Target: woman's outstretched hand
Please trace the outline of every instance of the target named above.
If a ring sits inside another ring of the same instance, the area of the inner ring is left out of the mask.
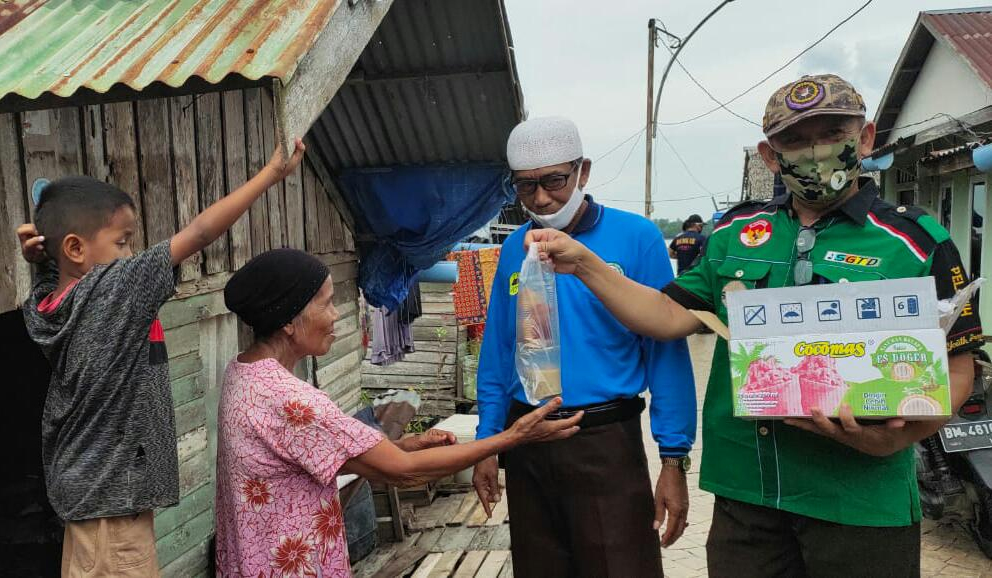
[[[560,397],[556,397],[543,406],[532,411],[519,419],[510,427],[509,431],[514,437],[515,443],[520,444],[551,441],[563,439],[573,436],[579,431],[578,425],[584,413],[580,411],[570,418],[564,419],[550,420],[546,419],[548,414],[560,408],[562,401]]]
[[[436,429],[431,429],[424,433],[403,439],[396,444],[406,451],[418,451],[431,448],[453,445],[457,443],[457,439],[454,433]]]

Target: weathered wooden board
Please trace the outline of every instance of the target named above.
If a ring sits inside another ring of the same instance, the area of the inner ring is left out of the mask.
[[[37,178],[53,179],[83,173],[80,118],[79,109],[72,107],[46,110],[28,111],[21,114],[21,141],[26,184],[29,189]],[[29,208],[33,216],[33,203]]]
[[[30,220],[25,207],[26,193],[24,189],[18,148],[19,132],[16,114],[0,114],[0,229],[3,233],[0,237],[0,313],[17,308],[27,295],[31,281],[29,265],[21,257],[20,246],[14,231],[17,226]]]
[[[411,578],[428,578],[431,574],[432,570],[439,564],[443,556],[443,553],[431,553],[426,556],[420,564],[417,570],[412,574]]]
[[[194,108],[194,97],[190,95],[170,98],[169,103],[171,128],[176,207],[178,222],[177,231],[186,228],[200,212],[196,141],[196,112]],[[181,280],[188,281],[200,277],[203,257],[200,251],[183,261],[180,268]]]
[[[482,565],[476,574],[476,578],[498,578],[499,575],[504,565],[508,560],[510,556],[510,551],[502,550],[504,551],[493,551],[488,554]]]
[[[87,105],[79,108],[82,121],[81,129],[82,151],[82,161],[84,173],[99,180],[107,181],[109,176],[109,167],[107,163],[105,148],[103,109],[102,105]]]
[[[372,575],[375,578],[394,578],[404,575],[406,570],[410,568],[427,555],[428,551],[418,545],[413,545],[408,548],[397,551],[392,559],[378,571]]]
[[[504,499],[496,503],[494,508],[492,517],[487,521],[485,525],[490,526],[496,526],[504,523],[508,515],[508,500]]]
[[[285,201],[283,194],[283,183],[279,182],[269,188],[264,196],[268,206],[270,249],[279,248],[287,246],[286,238]],[[267,160],[276,149],[277,141],[275,131],[275,125],[276,121],[272,93],[268,90],[263,88],[260,92],[261,98],[261,114],[263,145],[263,150]]]
[[[312,253],[321,252],[318,224],[319,220],[317,195],[321,193],[317,179],[312,167],[309,158],[305,158],[301,165],[302,171],[302,184],[304,196],[305,230],[306,250]]]
[[[248,174],[253,176],[261,170],[267,161],[268,151],[264,147],[262,128],[262,103],[261,88],[251,88],[244,91],[244,106],[246,145],[246,154]],[[269,204],[264,196],[253,204],[250,210],[250,222],[252,254],[257,255],[271,248],[269,233]]]
[[[176,201],[173,188],[172,158],[169,137],[170,132],[169,105],[168,100],[142,100],[137,103],[137,124],[141,142],[139,149],[139,163],[142,186],[142,194],[147,245],[151,246],[159,242],[172,237],[176,232]]]
[[[175,408],[177,438],[205,424],[206,422],[206,410],[202,399],[196,399]]]
[[[164,329],[168,330],[200,321],[212,317],[228,313],[224,300],[223,292],[216,289],[208,293],[204,293],[187,298],[170,300],[160,309],[159,317]]]
[[[480,503],[477,493],[473,491],[469,491],[464,494],[458,510],[453,517],[449,520],[448,525],[453,526],[460,526],[466,523]]]
[[[480,527],[485,525],[485,523],[488,519],[485,509],[480,500],[470,516],[466,520],[465,524],[469,527]]]
[[[196,122],[196,147],[201,209],[205,209],[225,196],[224,161],[224,133],[221,94],[216,92],[200,94],[195,100]],[[230,270],[229,241],[229,233],[225,232],[204,250],[205,270],[208,275]],[[243,137],[240,141],[243,147]]]
[[[181,405],[203,396],[205,392],[205,388],[199,373],[195,373],[174,379],[171,384],[173,403],[177,405]],[[196,354],[192,353],[182,357],[185,358]],[[198,357],[194,358],[199,361]]]
[[[189,459],[179,464],[179,478],[180,496],[184,496],[189,494],[201,486],[211,481],[212,475],[212,469],[210,460],[205,452],[200,452]]]
[[[156,536],[164,537],[182,525],[213,506],[215,498],[215,486],[212,482],[200,486],[181,499],[179,503],[173,506],[159,510],[156,514],[154,523]]]
[[[451,575],[464,552],[460,550],[446,551],[442,554],[440,559],[427,574],[427,578],[447,578]]]
[[[142,188],[139,176],[138,144],[136,135],[135,104],[130,102],[103,104],[104,118],[104,147],[108,172],[108,181],[129,194],[136,205],[136,215],[140,224],[133,239],[133,247],[137,252],[146,248],[144,203],[141,193]],[[158,135],[154,138],[163,139],[162,135]]]
[[[235,190],[247,181],[247,147],[244,112],[245,108],[245,95],[240,91],[224,91],[222,95],[224,163],[226,181],[225,192]],[[229,232],[230,239],[231,264],[234,269],[239,269],[252,257],[250,211],[239,218]]]
[[[157,555],[160,566],[165,566],[178,558],[184,553],[196,547],[196,545],[208,539],[214,530],[214,512],[212,508],[201,513],[191,520],[175,530],[159,539],[156,543]]]
[[[511,545],[510,524],[503,524],[496,526],[496,530],[491,538],[489,546],[491,550],[509,550]]]
[[[198,578],[201,576],[207,576],[208,569],[211,562],[210,553],[210,540],[205,540],[184,553],[169,564],[161,568],[160,573],[162,578]]]
[[[187,354],[199,348],[199,333],[197,324],[193,323],[165,331],[166,344],[170,359]]]
[[[489,552],[484,551],[467,551],[461,563],[453,575],[454,578],[474,578]]]
[[[169,373],[170,379],[174,383],[180,379],[190,375],[197,374],[201,371],[203,364],[198,351],[194,351],[185,355],[170,360]]]
[[[179,437],[177,441],[177,451],[179,462],[181,463],[194,457],[198,454],[206,451],[208,440],[207,426],[205,424]]]
[[[472,550],[493,550],[492,541],[497,536],[500,526],[482,526],[478,531],[475,538],[468,548]]]
[[[469,528],[465,526],[458,526],[456,527],[448,527],[443,533],[439,543],[443,544],[444,548],[455,550],[467,550],[478,532],[478,529],[473,528]]]

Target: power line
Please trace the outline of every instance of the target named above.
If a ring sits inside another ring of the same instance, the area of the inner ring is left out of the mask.
[[[940,112],[926,119],[912,123],[877,131],[877,134],[882,134],[893,131],[912,127],[927,123],[938,118],[944,117],[957,124],[963,130],[971,134],[977,138],[988,135],[988,133],[983,133],[980,131],[976,133],[972,128],[959,118],[944,112]]]
[[[856,16],[870,5],[875,0],[868,0],[856,10],[829,30],[815,41],[784,64],[742,92],[718,106],[706,112],[684,120],[672,122],[659,122],[658,125],[669,126],[674,126],[689,123],[707,116],[717,111],[738,100],[769,80],[818,45],[838,29]]]
[[[678,151],[664,133],[658,130],[658,133],[672,151],[686,172],[699,188],[707,193],[711,196],[713,196],[713,194],[708,188],[704,186],[694,174]]]
[[[590,190],[601,188],[617,180],[622,174],[633,152],[636,148],[640,141],[638,137],[633,143],[627,153],[617,173],[607,181],[587,187]],[[636,136],[640,137],[645,132],[641,129]]]
[[[676,63],[695,85],[699,88],[714,102],[718,105],[718,109],[722,109],[734,116],[761,129],[762,125],[732,110],[724,103],[719,100],[694,77],[687,69],[680,60],[676,58],[674,52],[668,44],[665,45],[669,52],[676,61]]]
[[[640,128],[611,149],[595,158],[593,162],[598,162],[605,158],[617,150],[632,139],[638,136],[644,132],[645,128]]]
[[[681,198],[652,200],[652,203],[681,202],[703,199],[715,198],[719,196],[739,189],[738,185],[715,193]],[[615,199],[603,198],[597,200],[607,202],[613,202],[632,203],[643,204],[644,200]]]

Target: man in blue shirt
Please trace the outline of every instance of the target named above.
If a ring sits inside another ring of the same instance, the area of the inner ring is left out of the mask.
[[[504,453],[514,571],[517,576],[662,576],[658,531],[667,518],[662,544],[672,545],[684,531],[689,502],[685,476],[696,427],[695,387],[685,340],[663,343],[638,336],[624,328],[591,292],[572,276],[558,276],[556,283],[561,342],[561,378],[563,407],[552,416],[561,419],[584,409],[580,432],[570,440],[534,445]],[[663,238],[654,223],[634,214],[603,207],[582,191],[589,177],[591,161],[584,158],[576,125],[564,118],[537,118],[519,124],[509,136],[507,154],[515,191],[532,221],[505,240],[493,286],[478,372],[479,440],[498,433],[529,410],[515,365],[516,311],[519,273],[525,254],[522,240],[531,227],[561,229],[591,248],[617,271],[634,280],[661,289],[673,278]],[[653,501],[639,417],[646,405],[640,394],[650,389],[652,432],[664,462]],[[496,457],[476,465],[473,483],[486,510],[500,498]]]

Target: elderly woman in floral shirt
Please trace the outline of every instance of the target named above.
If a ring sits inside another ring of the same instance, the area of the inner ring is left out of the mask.
[[[568,420],[544,420],[545,416],[561,404],[557,399],[517,422],[503,434],[472,443],[456,445],[450,434],[437,433],[392,444],[375,430],[347,416],[320,390],[294,376],[292,369],[306,356],[326,354],[334,340],[334,324],[339,316],[333,304],[334,286],[327,269],[318,259],[298,250],[280,249],[258,255],[232,277],[225,290],[225,305],[254,330],[255,342],[228,365],[220,398],[216,507],[217,572],[219,576],[282,577],[297,576],[346,577],[351,575],[341,506],[337,494],[336,477],[347,472],[397,485],[411,485],[457,472],[485,458],[522,443],[560,439],[575,434],[580,415]]]

